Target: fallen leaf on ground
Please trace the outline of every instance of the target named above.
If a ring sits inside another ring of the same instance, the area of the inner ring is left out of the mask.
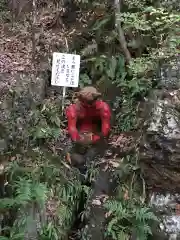
[[[66,168],[71,169],[71,167],[69,165],[62,161],[63,164]]]
[[[66,159],[71,165],[71,158],[70,153],[67,153],[66,158]]]

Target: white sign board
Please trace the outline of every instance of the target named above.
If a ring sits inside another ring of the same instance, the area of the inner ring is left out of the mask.
[[[53,53],[52,75],[51,78],[51,85],[55,86],[68,87],[78,87],[79,79],[80,59],[80,55],[70,54],[62,53],[58,53],[57,52]]]

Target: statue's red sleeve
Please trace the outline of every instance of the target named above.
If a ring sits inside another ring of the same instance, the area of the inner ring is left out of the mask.
[[[98,103],[98,107],[100,111],[101,125],[101,132],[104,137],[107,137],[110,131],[111,125],[111,111],[109,105],[105,102],[101,101]]]
[[[76,123],[77,125],[77,111],[76,106],[77,105],[73,104],[68,107],[67,107],[66,111],[66,115],[68,123],[68,132],[72,140],[75,141],[80,140],[80,138],[77,128]]]

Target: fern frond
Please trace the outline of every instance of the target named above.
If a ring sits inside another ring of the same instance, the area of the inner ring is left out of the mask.
[[[141,221],[147,221],[149,220],[158,221],[158,219],[155,215],[151,210],[151,209],[144,207],[145,208],[141,208],[135,209],[135,214],[136,220]]]
[[[152,235],[151,229],[149,232],[150,227],[147,225],[142,224],[138,224],[135,228],[135,230],[139,240],[147,240],[149,234]]]
[[[112,213],[116,212],[118,208],[118,203],[119,205],[118,201],[114,200],[108,200],[110,201],[106,201],[104,205],[104,206],[107,210],[112,212]]]
[[[150,226],[146,224],[143,226],[143,228],[145,233],[149,235],[152,235],[152,231]]]
[[[105,38],[105,43],[109,44],[115,41],[117,37],[117,32],[116,31],[112,31],[109,36],[108,34]]]
[[[81,51],[82,56],[89,56],[96,53],[97,51],[97,43],[94,43],[90,44]]]
[[[119,218],[115,217],[113,218],[112,218],[108,225],[107,230],[108,232],[112,232],[114,225],[116,225],[118,223],[118,219]]]
[[[29,179],[19,177],[19,180],[14,182],[16,183],[15,184],[16,200],[18,204],[25,204],[31,200],[32,194],[31,189],[32,185],[32,181]]]
[[[129,239],[129,235],[122,231],[121,231],[117,233],[117,240],[128,240]]]
[[[25,209],[21,208],[18,212],[18,215],[16,220],[14,221],[13,226],[10,233],[11,239],[14,239],[14,237],[19,236],[19,240],[20,239],[24,239],[26,228],[27,228],[28,220],[29,217],[28,217],[26,212]],[[20,235],[21,235],[22,238],[20,238],[19,234]]]
[[[40,183],[35,183],[32,187],[32,198],[34,198],[38,204],[39,203],[41,206],[44,205],[47,199],[47,195],[48,191],[46,186],[44,184]]]
[[[58,209],[58,216],[61,226],[66,226],[70,224],[72,220],[73,214],[73,212],[71,208],[64,204],[61,204]]]
[[[123,219],[126,219],[131,217],[131,214],[129,213],[128,212],[126,208],[126,207],[123,206],[121,202],[114,200],[110,200],[112,201],[107,201],[104,206],[105,206],[106,209],[108,209],[108,211],[113,212],[111,213],[118,217],[119,221]]]
[[[4,198],[0,200],[0,210],[8,209],[12,207],[12,206],[16,204],[16,203],[15,199],[8,198]]]
[[[97,20],[94,26],[93,25],[93,30],[96,31],[101,29],[110,21],[111,17],[111,15],[107,16],[100,20]]]

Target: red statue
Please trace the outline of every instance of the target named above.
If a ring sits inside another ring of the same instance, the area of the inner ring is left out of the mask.
[[[68,132],[73,142],[77,142],[83,144],[91,144],[95,143],[99,140],[108,137],[110,130],[111,113],[109,105],[105,102],[98,98],[102,95],[93,87],[85,87],[80,91],[76,94],[77,98],[77,103],[69,105],[66,110],[66,115],[68,122]]]

